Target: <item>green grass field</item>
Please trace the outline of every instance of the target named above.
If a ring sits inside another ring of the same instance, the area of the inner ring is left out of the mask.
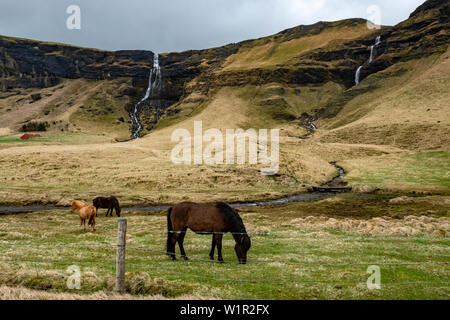
[[[437,193],[448,194],[450,187],[450,153],[442,151],[440,152],[418,152],[405,155],[392,157],[392,156],[381,157],[377,159],[360,159],[349,161],[344,161],[344,165],[351,171],[345,179],[358,189],[361,185],[368,186],[372,189],[379,188],[386,190],[410,191],[412,190]]]
[[[168,298],[273,299],[448,299],[450,292],[449,273],[449,220],[446,216],[449,197],[402,198],[342,195],[335,198],[309,203],[300,203],[274,207],[240,209],[240,213],[252,238],[248,265],[239,265],[233,249],[234,242],[229,234],[224,237],[224,264],[209,261],[210,236],[195,235],[191,231],[186,235],[185,246],[190,261],[178,260],[173,262],[164,254],[166,238],[165,213],[123,212],[128,221],[126,269],[126,291],[135,298],[148,298],[155,295]],[[97,219],[96,233],[80,230],[78,217],[66,211],[50,211],[48,212],[5,216],[1,217],[0,246],[0,285],[61,295],[75,293],[83,296],[114,291],[114,285],[117,218],[104,218],[104,211]],[[81,290],[67,290],[66,283],[69,274],[66,270],[69,265],[79,265],[82,273]],[[381,269],[381,290],[369,290],[366,286],[369,265],[378,265]]]

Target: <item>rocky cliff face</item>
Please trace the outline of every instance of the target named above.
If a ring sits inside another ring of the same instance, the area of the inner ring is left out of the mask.
[[[157,99],[162,111],[196,91],[207,97],[211,89],[227,86],[261,85],[272,83],[295,86],[317,86],[331,81],[347,88],[353,87],[355,70],[362,64],[361,80],[398,62],[444,52],[450,42],[449,3],[443,0],[429,0],[411,14],[409,19],[394,27],[385,27],[380,30],[371,31],[365,27],[366,21],[361,19],[353,19],[336,22],[320,22],[310,26],[301,26],[283,31],[272,36],[211,49],[164,54],[160,56],[163,86],[159,97],[151,97],[146,106],[152,105],[152,99]],[[113,52],[14,38],[0,37],[0,91],[7,91],[16,88],[44,88],[57,85],[64,79],[79,79],[110,80],[120,78],[131,78],[132,86],[122,90],[120,94],[129,96],[132,103],[123,107],[129,109],[143,96],[148,83],[148,76],[153,65],[154,52],[148,51],[119,51]],[[368,47],[373,45],[376,35],[381,35],[382,41],[375,49],[373,62],[368,65],[369,52]],[[334,40],[331,31],[345,35],[342,39]],[[148,124],[155,123],[155,116],[149,115],[145,120]],[[330,112],[322,110],[318,115],[324,114],[331,115],[339,111]],[[250,63],[238,63],[242,57],[249,59]]]
[[[75,79],[79,78],[94,79],[110,79],[120,77],[142,77],[146,76],[153,60],[153,53],[148,51],[123,51],[111,52],[77,47],[4,37],[0,37],[0,70],[1,82],[6,89],[34,87],[46,87],[54,85],[61,78]]]
[[[112,52],[29,40],[6,37],[0,37],[0,91],[4,92],[20,88],[45,88],[59,85],[62,79],[74,79],[111,80],[119,78],[132,78],[132,87],[122,89],[118,96],[129,96],[132,102],[123,108],[130,110],[136,102],[142,98],[148,84],[148,77],[153,66],[154,53],[150,51],[134,50],[127,50]],[[143,105],[144,109],[150,105],[157,105],[164,109],[178,101],[184,95],[186,83],[207,70],[212,66],[216,66],[224,61],[226,57],[237,51],[237,45],[229,45],[220,48],[198,51],[189,51],[181,53],[171,53],[160,56],[160,63],[162,67],[163,81],[162,89],[158,97],[152,97]],[[147,118],[147,124],[155,123],[155,116]]]

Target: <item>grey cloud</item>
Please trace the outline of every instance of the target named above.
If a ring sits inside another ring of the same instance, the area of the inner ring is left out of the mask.
[[[393,25],[405,19],[423,0],[303,0],[120,0],[1,0],[0,5],[0,34],[48,41],[59,42],[94,48],[113,50],[124,49],[144,49],[159,52],[167,52],[207,48],[269,35],[302,24],[309,24],[319,21],[330,21],[355,17],[368,18],[367,8],[371,5],[378,5],[381,10],[382,25]],[[66,25],[67,14],[65,9],[72,4],[80,5],[81,10],[82,30],[67,30]]]

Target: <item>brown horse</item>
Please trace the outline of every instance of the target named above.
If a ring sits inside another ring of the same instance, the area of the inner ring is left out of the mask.
[[[185,235],[188,228],[199,234],[212,234],[212,247],[209,255],[211,260],[214,260],[214,253],[216,245],[218,250],[218,261],[223,262],[222,251],[222,238],[225,233],[231,232],[236,243],[235,250],[237,256],[240,264],[245,264],[247,260],[247,253],[251,246],[251,240],[247,233],[242,220],[236,211],[227,204],[222,202],[218,202],[214,205],[205,205],[188,202],[184,202],[174,206],[168,210],[167,218],[168,226],[167,253],[173,260],[176,260],[175,251],[175,244],[178,242],[181,254],[185,260],[188,260],[183,245]]]
[[[70,211],[77,211],[80,219],[80,227],[84,225],[84,230],[86,230],[86,220],[88,220],[88,226],[90,226],[93,232],[94,230],[95,232],[95,218],[97,210],[94,206],[88,206],[82,202],[77,200],[76,200],[72,202],[71,206]]]
[[[105,197],[98,197],[93,200],[93,204],[96,208],[98,212],[99,207],[100,208],[106,208],[108,209],[106,215],[107,218],[108,214],[112,217],[113,208],[114,209],[117,216],[120,217],[120,213],[121,211],[118,199],[113,196],[111,196],[107,198]]]

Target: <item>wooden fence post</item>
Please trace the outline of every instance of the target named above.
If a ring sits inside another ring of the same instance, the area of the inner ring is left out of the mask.
[[[125,257],[126,239],[127,219],[121,217],[118,221],[118,239],[117,243],[116,264],[116,283],[115,288],[117,292],[122,293],[125,291]]]

